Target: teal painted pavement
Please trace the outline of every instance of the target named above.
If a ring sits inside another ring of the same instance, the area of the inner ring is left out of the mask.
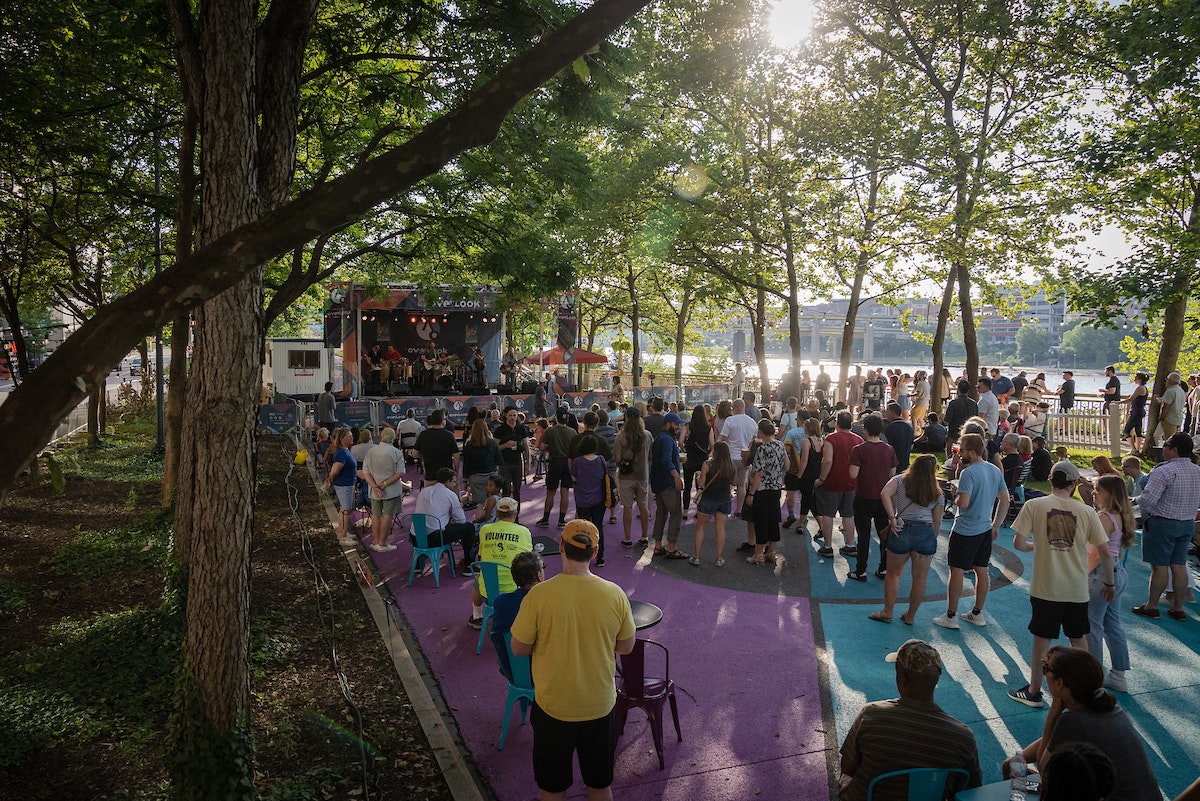
[[[1028,579],[1033,555],[1012,551],[1012,531],[1003,528],[994,550],[991,568],[993,584],[985,606],[986,628],[963,624],[959,631],[936,627],[931,620],[945,611],[945,532],[927,584],[927,597],[913,626],[904,625],[899,616],[908,607],[909,569],[902,579],[894,623],[886,624],[867,619],[868,614],[882,607],[882,581],[871,576],[866,585],[846,580],[846,558],[821,559],[813,549],[810,555],[812,600],[825,639],[831,710],[838,747],[863,702],[897,696],[893,665],[884,662],[884,656],[910,638],[924,639],[938,647],[947,668],[936,693],[940,706],[972,728],[978,744],[984,783],[1001,780],[999,763],[1020,744],[1026,744],[1041,735],[1046,711],[1028,708],[1007,697],[1007,691],[1026,685],[1033,636],[1026,630],[1029,619]],[[1164,614],[1158,622],[1133,615],[1129,608],[1145,600],[1150,569],[1140,561],[1140,545],[1134,545],[1126,564],[1131,580],[1120,605],[1129,642],[1132,670],[1127,674],[1129,692],[1114,694],[1138,727],[1162,790],[1173,798],[1200,775],[1200,612],[1194,603],[1186,606],[1188,622],[1173,621]],[[968,580],[959,613],[970,610],[974,586]],[[871,572],[878,566],[878,543],[872,549]]]

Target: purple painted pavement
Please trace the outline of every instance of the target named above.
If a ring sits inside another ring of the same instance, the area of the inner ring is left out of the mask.
[[[621,586],[631,598],[649,601],[664,609],[663,622],[638,634],[670,648],[672,677],[676,684],[683,741],[677,743],[668,713],[664,726],[665,770],[659,770],[645,713],[633,709],[617,748],[614,790],[617,797],[672,800],[765,798],[828,801],[827,756],[809,599],[710,586],[667,575],[637,560],[643,549],[620,549],[621,525],[606,525],[607,565],[593,571]],[[538,797],[531,764],[532,729],[522,724],[516,704],[504,751],[497,751],[507,685],[500,673],[489,641],[476,656],[479,633],[469,628],[470,580],[442,573],[442,588],[435,588],[431,574],[417,578],[412,587],[405,586],[412,553],[405,538],[394,537],[398,551],[371,555],[412,629],[479,771],[500,801],[522,801]],[[535,533],[558,534],[558,528],[537,529],[532,524],[540,515],[544,493],[540,484],[525,485],[521,521]],[[740,538],[730,537],[725,568],[717,568],[706,552],[706,563],[693,569],[684,562],[673,563],[693,571],[748,570],[733,550]],[[558,555],[546,557],[548,577],[558,572]],[[679,546],[690,551],[691,529],[685,527]],[[585,795],[577,773],[570,797]],[[765,585],[771,578],[769,569],[758,569]]]

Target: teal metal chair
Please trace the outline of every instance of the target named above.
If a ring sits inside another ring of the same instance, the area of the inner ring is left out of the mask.
[[[535,701],[535,692],[531,672],[531,658],[527,656],[517,656],[512,653],[511,632],[504,632],[503,636],[513,677],[508,683],[508,690],[501,733],[497,746],[498,750],[502,750],[507,736],[513,704],[519,702],[521,707],[521,724],[525,725],[530,705]]]
[[[451,542],[434,546],[429,543],[431,533],[443,534],[440,523],[436,517],[422,513],[412,513],[401,516],[401,527],[407,527],[416,542],[414,546],[408,586],[412,585],[414,578],[423,559],[429,560],[436,586],[440,588],[440,562],[442,554],[446,555],[451,575],[455,577],[454,561]]]
[[[914,768],[903,770],[893,771],[878,775],[868,784],[867,801],[872,801],[876,785],[885,780],[907,777],[908,783],[908,801],[942,801],[953,798],[957,791],[965,788],[970,777],[968,772],[961,768]],[[961,777],[961,781],[950,782],[950,776]]]
[[[482,615],[482,622],[479,639],[477,646],[477,654],[481,653],[487,634],[489,621],[494,611],[494,601],[501,594],[500,583],[500,570],[510,570],[510,565],[501,562],[485,561],[478,561],[471,564],[475,574],[483,579],[485,595],[485,603]]]

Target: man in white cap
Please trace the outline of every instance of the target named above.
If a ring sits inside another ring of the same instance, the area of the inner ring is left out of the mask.
[[[943,669],[939,653],[933,646],[921,640],[911,639],[884,659],[895,664],[895,681],[900,698],[868,703],[862,708],[848,732],[841,749],[841,801],[866,801],[868,787],[874,778],[887,772],[917,768],[962,768],[970,774],[965,786],[957,786],[955,790],[981,786],[982,780],[975,737],[967,726],[944,711],[934,700],[934,692]],[[874,791],[874,798],[884,801],[903,801],[908,798],[906,780],[899,778],[881,782]]]
[[[1014,548],[1034,553],[1030,592],[1032,615],[1028,628],[1034,636],[1029,682],[1026,686],[1008,693],[1014,701],[1036,708],[1044,707],[1042,695],[1043,659],[1052,642],[1062,630],[1075,648],[1087,648],[1086,638],[1090,630],[1089,616],[1088,543],[1092,544],[1100,561],[1102,579],[1101,598],[1111,602],[1115,595],[1114,561],[1107,545],[1108,538],[1095,509],[1072,498],[1080,478],[1079,468],[1065,459],[1054,465],[1051,472],[1051,494],[1027,501],[1014,522]]]
[[[500,592],[507,593],[517,589],[510,568],[517,554],[533,550],[532,535],[528,528],[516,522],[519,505],[516,499],[502,496],[497,503],[497,521],[481,526],[479,534],[478,557],[481,562],[495,562],[506,566],[498,571]],[[472,589],[473,610],[468,625],[477,630],[482,627],[483,606],[487,599],[483,576],[477,576]]]
[[[411,484],[402,480],[406,469],[402,451],[395,446],[395,430],[385,427],[380,434],[380,442],[367,452],[362,465],[362,473],[368,484],[372,513],[372,542],[370,547],[377,552],[395,551],[396,546],[387,543],[394,515],[402,511],[403,494],[406,489],[411,489]]]

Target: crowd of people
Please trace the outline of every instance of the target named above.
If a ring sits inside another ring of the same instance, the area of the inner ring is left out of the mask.
[[[884,624],[893,622],[903,570],[913,572],[902,623],[912,626],[924,599],[943,521],[949,518],[947,609],[931,621],[940,627],[985,626],[992,548],[1006,522],[1014,532],[1013,549],[1033,552],[1029,629],[1034,637],[1028,682],[1008,695],[1026,706],[1052,708],[1043,737],[1023,750],[1025,759],[1045,768],[1045,788],[1057,754],[1063,771],[1082,731],[1100,756],[1073,753],[1071,764],[1090,764],[1133,749],[1132,772],[1148,770],[1140,741],[1105,689],[1124,692],[1131,667],[1119,605],[1128,583],[1123,554],[1133,543],[1136,505],[1144,521],[1142,559],[1152,566],[1147,601],[1131,608],[1137,616],[1160,617],[1160,598],[1167,593],[1169,617],[1182,621],[1188,595],[1186,561],[1200,507],[1200,466],[1194,464],[1187,412],[1165,439],[1162,464],[1145,474],[1136,455],[1115,466],[1104,456],[1092,461],[1095,477],[1083,474],[1062,449],[1051,455],[1044,437],[1048,396],[1057,394],[1060,410],[1075,402],[1069,371],[1052,394],[1042,376],[1006,378],[998,371],[957,382],[955,399],[933,399],[925,372],[857,371],[839,400],[822,368],[810,386],[804,372],[774,415],[752,393],[688,410],[657,397],[633,405],[615,397],[578,417],[545,385],[532,420],[513,407],[472,409],[459,436],[437,409],[421,425],[410,416],[395,430],[384,428],[377,444],[344,427],[319,437],[319,455],[342,512],[339,534],[349,544],[349,512],[367,496],[373,512],[371,549],[384,551],[407,490],[405,457],[419,461],[424,479],[414,509],[437,517],[440,541],[462,543],[464,571],[477,557],[511,566],[492,636],[504,665],[503,632],[510,631],[512,654],[534,653],[540,710],[535,715],[535,764],[542,789],[569,787],[571,750],[563,751],[563,737],[574,738],[589,789],[611,780],[611,763],[598,756],[612,731],[588,716],[612,702],[587,676],[564,677],[554,630],[580,625],[563,618],[562,610],[582,602],[594,616],[602,609],[606,661],[632,641],[622,594],[589,570],[606,566],[605,524],[621,532],[620,548],[699,567],[710,521],[715,532],[712,566],[725,567],[727,520],[744,520],[747,539],[735,546],[748,564],[782,566],[781,536],[787,529],[814,540],[820,556],[852,559],[848,580],[868,582],[873,540],[879,543],[874,577],[883,580],[884,607],[868,616]],[[865,781],[902,761],[894,737],[928,728],[926,760],[967,768],[970,787],[978,784],[979,766],[970,732],[932,702],[942,662],[933,646],[912,640],[893,656],[900,699],[864,707],[842,746],[843,799],[865,798]],[[523,486],[544,480],[544,511],[534,527],[563,529],[564,572],[543,588],[529,529],[517,522]],[[1131,445],[1136,444],[1148,401],[1143,374],[1125,398],[1112,368],[1104,400],[1129,405]],[[1123,761],[1104,787],[1145,789],[1144,776],[1130,777]],[[487,589],[476,579],[469,625],[479,629]],[[690,554],[680,546],[682,523],[695,515]],[[970,611],[958,611],[968,571],[974,576]],[[1029,481],[1049,481],[1049,493],[1025,486]],[[1051,645],[1063,633],[1072,647]],[[1142,796],[1111,790],[1113,799]]]

